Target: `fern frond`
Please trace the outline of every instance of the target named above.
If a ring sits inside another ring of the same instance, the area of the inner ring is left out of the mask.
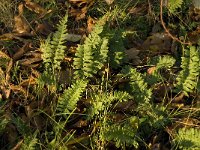
[[[148,62],[148,65],[152,65],[156,67],[155,68],[153,72],[149,75],[147,77],[145,80],[149,83],[148,84],[152,85],[162,80],[163,82],[165,79],[165,78],[161,73],[161,69],[169,69],[174,65],[176,60],[173,57],[166,55],[162,57],[161,56],[155,57]]]
[[[125,146],[135,146],[133,147],[137,148],[139,144],[137,142],[135,138],[136,130],[133,128],[127,123],[126,124],[122,125],[124,124],[115,124],[109,125],[105,128],[104,129],[103,133],[101,138],[106,140],[107,141],[114,141],[117,148],[122,147],[120,148],[125,148]]]
[[[183,0],[169,0],[168,3],[168,8],[171,13],[173,13],[177,10],[176,9],[180,8],[183,3]]]
[[[63,113],[70,113],[70,111],[74,110],[76,107],[77,103],[81,97],[81,94],[84,92],[87,85],[87,82],[83,80],[78,80],[74,83],[73,83],[71,87],[70,87],[66,90],[65,90],[63,94],[59,97],[57,106],[57,110]]]
[[[130,79],[129,84],[129,90],[131,94],[137,102],[139,104],[145,104],[149,103],[150,99],[151,99],[152,93],[151,89],[148,89],[147,84],[144,80],[142,76],[142,74],[141,74],[134,69],[129,66],[125,66],[122,70],[121,72],[123,76],[129,79]]]
[[[101,69],[106,61],[107,61],[108,46],[108,39],[104,38],[101,38],[100,34],[101,34],[103,30],[103,26],[99,24],[97,24],[92,32],[86,39],[83,45],[79,45],[76,52],[74,60],[75,76],[76,79],[82,79],[90,77],[91,77],[98,72],[97,71]]]
[[[200,137],[200,130],[195,128],[188,128],[190,129],[185,128],[181,128],[180,130],[179,128],[178,134],[176,136],[174,140],[174,144],[178,145],[179,149],[184,150],[198,150],[200,149],[200,145],[199,141]]]
[[[128,60],[126,55],[125,53],[125,49],[126,49],[123,42],[122,33],[119,31],[111,31],[109,32],[113,32],[110,38],[109,43],[109,62],[111,67],[115,69],[119,68],[120,66]]]
[[[199,47],[190,46],[188,50],[187,48],[185,51],[185,55],[186,56],[182,57],[181,65],[182,71],[181,70],[177,78],[176,91],[178,92],[183,91],[188,97],[188,93],[193,91],[197,86],[200,69],[200,54]]]
[[[121,91],[116,91],[112,93],[103,93],[95,94],[92,98],[93,100],[91,104],[92,104],[90,108],[90,116],[91,118],[96,115],[100,114],[102,111],[107,110],[113,105],[110,105],[114,102],[120,102],[127,101],[133,98],[131,96],[129,93]]]
[[[42,53],[43,51],[42,58],[46,66],[48,69],[49,65],[51,66],[53,70],[58,69],[60,69],[60,65],[62,60],[64,59],[64,55],[66,47],[66,46],[62,45],[66,42],[67,38],[67,31],[66,26],[68,19],[68,15],[66,14],[63,19],[59,22],[59,26],[58,24],[57,29],[58,29],[53,35],[51,40],[51,35],[49,35],[45,42],[46,43],[42,43],[40,49],[41,47]]]
[[[34,134],[29,136],[25,136],[24,140],[24,144],[23,142],[21,149],[24,150],[33,150],[37,149],[36,144],[37,146],[38,141],[37,137],[36,139],[37,133],[36,131]]]

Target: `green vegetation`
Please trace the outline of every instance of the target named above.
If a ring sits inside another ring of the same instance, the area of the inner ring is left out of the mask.
[[[0,5],[4,9],[9,3],[7,10],[3,9],[0,18],[11,11],[15,18],[12,26],[8,17],[1,20],[2,27],[0,39],[0,143],[1,149],[54,150],[79,149],[147,149],[172,149],[195,150],[200,149],[199,139],[200,135],[199,121],[200,115],[200,56],[199,33],[200,9],[195,5],[196,1],[189,0],[161,1],[160,5],[157,0],[144,0],[133,1],[125,0],[91,0],[87,1],[83,0],[56,1],[26,0],[21,3],[17,1],[9,1]],[[13,8],[18,8],[16,13]]]

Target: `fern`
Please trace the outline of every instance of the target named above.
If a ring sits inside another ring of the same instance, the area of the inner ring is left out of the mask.
[[[77,49],[77,51],[75,55],[74,61],[75,75],[75,79],[82,79],[90,77],[91,77],[98,72],[97,71],[101,69],[106,61],[107,61],[108,45],[108,39],[104,38],[103,38],[99,35],[101,34],[103,30],[103,26],[98,23],[94,28],[94,29],[91,34],[87,37],[83,45],[79,45]]]
[[[136,133],[137,130],[131,126],[129,122],[124,123],[126,124],[113,124],[109,125],[104,128],[103,133],[101,138],[107,141],[114,141],[117,148],[121,147],[124,148],[127,146],[135,146],[133,147],[138,148],[138,144],[135,137]]]
[[[129,66],[125,66],[122,70],[121,72],[123,76],[124,77],[129,79],[130,80],[129,83],[129,90],[131,94],[134,98],[138,104],[148,104],[151,98],[152,94],[152,93],[151,89],[148,89],[147,84],[144,80],[142,76],[142,74],[141,74],[134,69]]]
[[[188,93],[193,91],[197,86],[200,68],[200,56],[199,47],[190,46],[188,51],[188,49],[185,50],[185,55],[186,56],[182,57],[181,65],[182,71],[181,70],[177,78],[176,91],[178,92],[183,91],[188,97]]]
[[[157,57],[156,63],[155,64],[153,63],[151,64],[156,66],[156,70],[158,70],[164,68],[171,68],[175,63],[175,59],[173,57],[166,55],[162,57],[161,56]]]
[[[111,34],[109,42],[109,58],[110,66],[115,69],[120,68],[123,63],[127,62],[127,58],[125,53],[125,49],[126,49],[123,42],[122,33],[119,31],[110,31],[111,33],[113,32],[113,34]],[[110,30],[109,28],[108,30]]]
[[[92,104],[90,108],[90,116],[91,118],[95,116],[96,115],[98,115],[105,110],[107,110],[113,105],[110,105],[114,102],[120,102],[127,101],[132,98],[127,92],[117,91],[116,91],[112,93],[107,93],[95,94],[92,98],[93,100],[91,104]]]
[[[179,8],[180,8],[183,3],[183,0],[169,0],[168,3],[168,8],[171,13],[173,13]]]
[[[66,42],[67,32],[66,26],[68,19],[68,15],[66,14],[63,19],[62,19],[57,27],[58,30],[53,34],[52,38],[51,40],[51,35],[49,36],[45,42],[46,43],[42,43],[40,49],[41,47],[42,53],[43,51],[42,58],[43,60],[46,65],[46,68],[50,67],[48,66],[52,67],[53,70],[58,69],[60,69],[60,66],[61,62],[64,58],[64,54],[66,47],[66,46],[62,45]]]
[[[200,149],[200,145],[199,141],[200,137],[200,130],[195,128],[191,128],[187,129],[185,128],[181,128],[180,130],[179,128],[178,134],[176,136],[174,140],[174,144],[177,145],[178,145],[179,149],[184,150],[198,150]]]
[[[37,132],[36,131],[33,135],[27,136],[24,138],[24,143],[22,145],[21,149],[24,150],[34,150],[39,149],[35,146],[37,146],[38,140],[36,137],[37,136]]]
[[[57,106],[57,110],[63,113],[70,113],[70,111],[74,110],[76,107],[78,101],[81,97],[81,95],[84,91],[87,85],[87,82],[83,80],[78,80],[74,83],[73,83],[71,87],[70,87],[66,90],[65,90],[63,94],[59,97]]]
[[[167,55],[162,57],[161,56],[155,57],[148,62],[148,65],[152,65],[156,67],[155,68],[153,72],[149,75],[147,76],[145,80],[149,83],[148,84],[152,85],[158,82],[158,81],[165,80],[164,76],[161,74],[161,70],[164,69],[168,69],[172,67],[175,63],[176,60],[172,57]]]

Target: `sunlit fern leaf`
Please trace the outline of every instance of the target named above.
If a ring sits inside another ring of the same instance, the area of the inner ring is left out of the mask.
[[[125,124],[116,124],[108,125],[105,129],[104,127],[103,133],[101,138],[106,140],[107,141],[111,142],[111,141],[115,143],[116,147],[119,148],[119,147],[124,148],[128,146],[134,146],[136,149],[138,146],[138,144],[135,137],[136,133],[136,131],[132,126],[127,123]]]
[[[130,80],[129,83],[129,91],[132,96],[133,96],[137,103],[142,105],[144,104],[148,104],[151,98],[152,94],[152,92],[150,88],[149,90],[147,84],[144,80],[142,74],[136,71],[136,69],[134,69],[129,66],[125,66],[122,70],[121,72],[123,77],[128,78]]]
[[[196,128],[180,128],[177,135],[176,136],[174,140],[174,143],[173,144],[178,146],[179,149],[184,150],[199,150],[200,148],[200,141],[199,143],[200,135],[200,130]]]
[[[74,61],[75,75],[75,79],[82,79],[86,78],[91,77],[99,71],[107,61],[108,46],[108,39],[104,38],[103,38],[99,35],[102,33],[103,29],[103,25],[101,25],[97,23],[97,25],[95,25],[94,29],[91,34],[87,37],[83,45],[79,45],[77,49],[77,51],[75,55]]]
[[[67,28],[68,15],[66,14],[62,20],[59,23],[57,27],[58,30],[52,36],[50,35],[49,35],[45,42],[46,43],[42,43],[40,49],[41,47],[42,53],[43,51],[42,58],[47,68],[50,66],[53,70],[58,69],[60,69],[60,65],[63,59],[64,59],[64,55],[66,47],[64,44],[66,42],[67,38]]]
[[[38,143],[38,139],[36,138],[37,134],[37,132],[36,132],[32,135],[26,136],[24,137],[24,141],[21,147],[21,150],[34,150],[38,149],[37,145]]]
[[[72,84],[71,87],[70,87],[64,91],[64,93],[59,97],[57,106],[57,110],[61,112],[62,113],[69,113],[76,108],[77,104],[77,103],[81,97],[82,93],[84,92],[87,85],[87,81],[83,80],[78,80]]]
[[[190,46],[189,49],[185,49],[185,54],[182,58],[181,64],[182,72],[181,70],[177,78],[176,90],[174,91],[178,92],[183,91],[188,97],[188,93],[193,92],[197,87],[198,79],[200,71],[200,50],[198,46],[197,48],[194,46]]]
[[[131,96],[129,93],[122,91],[113,91],[115,92],[107,93],[95,93],[92,97],[92,101],[91,106],[89,111],[90,117],[91,118],[95,116],[95,115],[99,115],[102,112],[109,109],[112,105],[112,103],[117,102],[115,103],[120,102],[127,101],[133,98]]]
[[[171,13],[173,13],[179,8],[180,8],[183,3],[183,0],[169,0],[168,3],[168,8]]]
[[[154,69],[152,73],[146,77],[146,82],[147,80],[148,84],[152,85],[160,81],[164,81],[165,79],[163,75],[161,73],[161,68],[162,70],[165,69],[169,69],[174,65],[176,60],[172,57],[167,55],[163,56],[157,56],[152,59],[148,62],[148,65],[152,66],[152,65],[156,67],[152,69]]]

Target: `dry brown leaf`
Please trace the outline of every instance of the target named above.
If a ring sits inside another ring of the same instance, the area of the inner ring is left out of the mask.
[[[23,47],[18,49],[18,50],[13,56],[13,60],[15,61],[21,58],[21,56],[22,58],[24,54],[28,51],[29,45],[31,43],[25,43]]]
[[[46,13],[46,10],[43,8],[38,4],[34,2],[32,2],[29,0],[25,0],[25,7],[34,12],[38,14],[42,14]]]
[[[40,65],[39,62],[43,60],[40,58],[25,58],[27,59],[19,60],[19,64],[25,66],[29,67],[34,68]]]
[[[20,150],[21,148],[22,143],[23,145],[24,140],[20,140],[11,150]]]
[[[152,67],[150,67],[147,71],[148,76],[149,75],[153,74],[153,73],[156,69],[156,67],[154,66]]]
[[[113,0],[105,0],[105,2],[109,5],[110,5],[115,1]]]
[[[72,7],[70,9],[69,13],[70,15],[75,17],[77,21],[85,18],[86,16],[86,14],[89,8],[94,4],[94,0],[69,0],[70,3],[72,3]]]
[[[37,26],[36,24],[35,32],[41,34],[45,36],[47,36],[54,31],[53,30],[53,29],[49,24],[45,23],[40,23],[36,22]]]
[[[73,128],[79,128],[86,127],[88,125],[88,121],[87,120],[83,120],[81,119],[79,120],[75,123],[73,124]]]
[[[140,52],[141,51],[135,48],[132,48],[128,50],[125,50],[125,52],[129,60],[130,61],[131,61],[133,65],[138,65],[142,62],[141,61],[138,55]]]
[[[26,97],[27,97],[27,93],[28,93],[26,89],[25,90],[22,86],[16,85],[10,85],[10,89],[14,92],[17,93],[21,93]]]
[[[77,22],[79,20],[86,18],[85,17],[87,12],[87,8],[85,7],[81,9],[77,9],[71,8],[69,12],[70,15],[75,17]]]
[[[12,67],[13,64],[12,59],[7,63],[7,66],[5,71],[3,71],[0,66],[0,88],[3,95],[2,94],[3,98],[8,99],[10,95],[11,91],[10,87],[9,89],[10,75],[10,71]]]
[[[40,65],[40,63],[42,60],[41,56],[41,52],[38,50],[34,51],[30,51],[28,52],[23,56],[25,56],[27,57],[23,59],[18,61],[20,65],[26,66],[29,67],[34,68]]]
[[[23,4],[21,4],[23,3],[19,4],[18,9],[19,14],[18,15],[14,17],[14,28],[13,32],[20,33],[28,33],[30,32],[30,28],[29,24],[23,15]]]
[[[90,33],[91,33],[95,23],[96,23],[96,20],[89,16],[87,20],[87,32]]]
[[[19,85],[20,86],[24,86],[35,85],[36,83],[36,79],[35,78],[31,76],[32,77],[30,77],[27,79],[22,81]]]
[[[18,40],[25,43],[27,42],[27,39],[24,38],[28,38],[33,36],[33,35],[29,33],[6,33],[0,36],[0,40],[4,41],[17,39]]]
[[[148,6],[145,4],[143,4],[143,5],[135,7],[136,6],[134,6],[129,9],[129,13],[135,15],[139,15],[143,13],[145,10],[146,12],[146,10]]]
[[[2,59],[3,58],[11,60],[10,59],[10,58],[7,54],[2,51],[0,51],[0,58]]]
[[[157,33],[153,34],[154,35],[148,37],[144,42],[142,45],[142,49],[145,50],[147,50],[155,54],[158,53],[166,53],[171,51],[171,47],[172,41],[170,37],[165,33]]]

